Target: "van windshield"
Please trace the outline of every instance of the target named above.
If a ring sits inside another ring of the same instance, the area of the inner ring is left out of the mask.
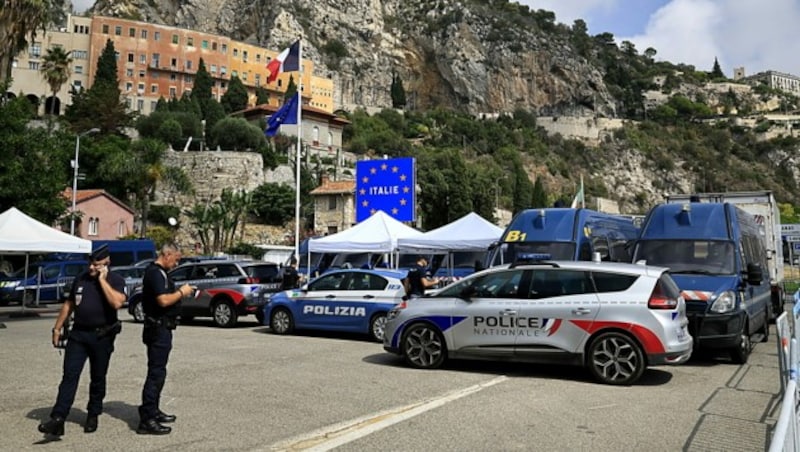
[[[643,240],[638,242],[635,255],[635,261],[645,260],[650,265],[668,267],[671,273],[723,275],[730,275],[735,273],[734,243],[727,241],[691,240]]]
[[[493,266],[515,262],[518,256],[528,254],[545,254],[550,255],[550,260],[575,260],[575,244],[571,242],[515,242],[513,243],[504,243],[493,251],[493,254],[489,265]]]

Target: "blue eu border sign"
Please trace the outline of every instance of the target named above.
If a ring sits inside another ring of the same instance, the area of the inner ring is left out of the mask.
[[[380,210],[400,221],[415,221],[415,158],[398,158],[396,159],[372,160],[357,161],[356,166],[356,222],[361,222]]]

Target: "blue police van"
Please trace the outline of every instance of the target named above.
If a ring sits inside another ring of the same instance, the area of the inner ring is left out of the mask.
[[[710,203],[688,202],[681,204],[663,204],[653,207],[646,218],[635,246],[633,256],[634,261],[645,261],[649,265],[669,267],[671,275],[681,290],[686,303],[690,334],[695,340],[695,348],[726,350],[736,364],[746,363],[754,340],[768,341],[771,298],[764,227],[750,214],[731,203]]]
[[[26,270],[24,266],[9,276],[4,278],[0,279],[0,306],[23,302],[30,304],[38,299],[40,303],[59,302],[65,298],[71,286],[73,279],[88,268],[88,262],[83,259],[55,259],[31,263]]]
[[[487,263],[488,267],[514,262],[522,255],[545,255],[554,260],[593,260],[593,253],[599,253],[601,261],[630,262],[630,246],[637,237],[639,231],[632,218],[600,212],[583,208],[542,208],[524,210],[516,215],[503,233],[499,242],[492,245]]]

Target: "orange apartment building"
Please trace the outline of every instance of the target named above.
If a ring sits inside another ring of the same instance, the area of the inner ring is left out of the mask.
[[[71,87],[89,87],[97,68],[97,60],[109,39],[114,43],[121,92],[129,109],[144,114],[152,113],[159,98],[181,97],[185,92],[191,92],[201,57],[214,82],[212,93],[218,100],[225,92],[232,77],[237,76],[250,92],[250,104],[255,105],[255,89],[261,86],[270,92],[270,105],[279,105],[291,77],[297,82],[298,73],[282,73],[274,83],[266,83],[268,75],[266,64],[283,49],[271,50],[234,40],[223,36],[174,27],[110,17],[96,16],[89,18],[70,15],[66,27],[46,32],[17,57],[12,71],[13,83],[7,95],[26,94],[31,100],[40,99],[40,113],[45,113],[44,104],[55,101],[59,107],[58,112],[63,113],[64,107],[72,101],[69,94]],[[59,45],[72,52],[71,78],[54,99],[38,70],[41,59],[51,45]],[[304,59],[302,77],[304,104],[329,112],[333,111],[333,80],[313,76],[314,63]]]

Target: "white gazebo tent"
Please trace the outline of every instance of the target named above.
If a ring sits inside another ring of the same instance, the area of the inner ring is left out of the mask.
[[[25,269],[25,280],[28,276],[27,272],[30,254],[57,252],[90,254],[92,249],[92,242],[57,230],[32,218],[16,208],[13,207],[0,214],[0,254],[14,254],[26,256]],[[23,312],[25,307],[24,298],[22,305]]]

